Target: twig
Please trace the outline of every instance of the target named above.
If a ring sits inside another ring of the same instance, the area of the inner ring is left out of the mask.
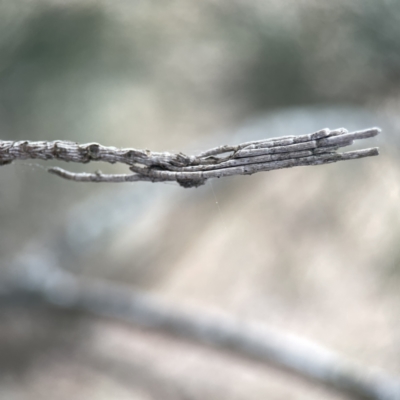
[[[14,265],[7,281],[3,281],[4,288],[0,288],[0,299],[5,300],[15,298],[20,300],[26,295],[29,302],[42,301],[53,306],[92,313],[98,315],[119,319],[140,326],[198,342],[221,349],[229,350],[253,359],[285,369],[333,388],[363,398],[378,400],[398,400],[400,396],[400,381],[383,373],[366,368],[312,342],[290,334],[269,329],[264,325],[241,321],[228,316],[216,317],[200,311],[180,308],[167,304],[162,300],[120,284],[115,284],[99,280],[87,280],[79,279],[71,274],[53,267],[52,262],[44,257],[41,268],[32,270],[27,259],[26,265]]]
[[[356,140],[373,137],[380,133],[379,127],[349,133],[343,128],[334,130],[323,129],[314,133],[300,136],[292,136],[247,142],[234,146],[224,145],[206,151],[194,156],[188,156],[181,153],[176,154],[152,152],[148,150],[124,149],[103,146],[96,143],[81,144],[65,141],[41,142],[23,141],[0,141],[0,165],[8,164],[17,159],[40,159],[47,160],[54,159],[71,162],[84,163],[98,161],[128,164],[133,174],[76,173],[70,172],[58,167],[49,168],[48,171],[63,178],[79,182],[124,182],[147,181],[156,182],[175,181],[184,187],[196,187],[205,183],[207,179],[236,175],[249,175],[257,172],[308,165],[317,165],[378,155],[378,148],[374,148],[341,153],[335,153],[339,148],[349,146]]]

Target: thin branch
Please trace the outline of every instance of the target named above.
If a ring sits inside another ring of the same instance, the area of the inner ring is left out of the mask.
[[[124,182],[147,181],[156,182],[175,181],[184,187],[196,187],[205,183],[207,179],[236,175],[248,175],[259,172],[299,166],[323,164],[378,155],[378,148],[374,148],[341,153],[336,152],[339,148],[351,145],[353,141],[373,137],[380,133],[379,127],[349,133],[345,128],[333,130],[325,129],[309,134],[298,136],[290,136],[247,142],[235,146],[223,145],[203,152],[194,157],[179,153],[175,154],[166,152],[162,153],[125,148],[106,147],[96,143],[81,144],[65,141],[41,142],[23,141],[0,141],[0,166],[19,159],[38,159],[47,160],[54,159],[71,162],[86,163],[93,161],[128,164],[133,174],[76,173],[70,172],[58,167],[48,168],[49,172],[66,179],[81,182]]]
[[[37,269],[38,258],[33,262],[34,269],[30,268],[29,257],[24,265],[12,265],[12,272],[0,288],[0,300],[9,301],[13,298],[21,300],[25,295],[28,302],[42,301],[53,306],[92,313],[96,315],[114,318],[142,327],[184,338],[220,349],[231,351],[258,361],[289,370],[306,378],[358,397],[376,400],[398,400],[400,396],[400,381],[381,372],[366,368],[322,346],[294,335],[269,329],[264,325],[247,322],[227,316],[213,316],[198,310],[191,310],[167,304],[164,300],[133,289],[125,285],[92,279],[80,279],[69,273],[53,267],[53,261],[44,257],[42,266]]]

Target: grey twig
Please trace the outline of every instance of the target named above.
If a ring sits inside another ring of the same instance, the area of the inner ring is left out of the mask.
[[[75,173],[57,167],[48,168],[49,172],[66,179],[81,182],[123,182],[146,181],[156,182],[175,181],[184,187],[196,187],[205,183],[207,179],[236,175],[249,175],[257,172],[308,165],[317,165],[378,155],[378,147],[341,153],[336,152],[339,148],[349,146],[356,140],[373,137],[380,133],[379,127],[349,133],[345,128],[330,130],[326,128],[311,134],[296,136],[289,136],[243,143],[235,146],[224,145],[203,152],[195,156],[188,156],[181,153],[175,154],[166,152],[162,153],[152,152],[148,150],[124,149],[103,146],[96,143],[81,144],[65,141],[41,142],[23,141],[0,141],[0,165],[8,164],[17,159],[54,159],[72,162],[85,163],[96,161],[128,164],[132,174]]]
[[[3,287],[0,286],[0,299],[4,300],[26,296],[29,302],[42,300],[51,305],[63,308],[89,312],[97,315],[115,318],[143,327],[166,333],[237,353],[256,360],[289,370],[307,378],[364,399],[383,400],[398,400],[400,396],[400,381],[383,373],[366,368],[312,342],[290,334],[269,329],[264,325],[249,323],[228,316],[216,317],[203,312],[189,310],[166,304],[163,300],[146,294],[123,285],[97,280],[82,279],[52,266],[52,262],[44,257],[42,261],[37,260],[32,270],[29,260],[25,265],[12,266],[8,279],[3,280]]]

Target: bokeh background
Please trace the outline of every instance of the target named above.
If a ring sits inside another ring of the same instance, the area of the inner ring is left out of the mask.
[[[60,163],[24,161],[0,168],[0,260],[3,267],[19,258],[47,253],[65,270],[80,276],[127,284],[180,307],[231,315],[304,337],[360,362],[398,376],[400,372],[400,166],[399,162],[400,96],[400,3],[394,0],[284,1],[251,0],[91,1],[2,0],[0,6],[0,137],[5,140],[68,140],[164,151],[200,152],[212,146],[343,126],[351,130],[380,126],[384,133],[366,145],[381,147],[380,157],[316,167],[305,167],[213,181],[197,189],[185,189],[173,184],[77,184],[49,175],[43,167]],[[0,302],[0,399],[264,399],[348,399],[345,395],[277,369],[148,330],[96,316],[8,299]],[[91,165],[60,165],[72,170],[125,172],[123,166]]]

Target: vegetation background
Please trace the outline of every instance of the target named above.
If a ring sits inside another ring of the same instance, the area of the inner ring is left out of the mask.
[[[312,1],[275,0],[122,1],[4,0],[0,2],[0,131],[2,140],[68,140],[165,151],[198,152],[215,145],[289,134],[305,134],[325,127],[357,129],[382,126],[384,135],[370,143],[381,147],[380,157],[319,167],[294,169],[213,181],[201,188],[188,190],[170,184],[76,184],[46,174],[43,162],[18,162],[0,169],[0,260],[4,266],[35,243],[43,253],[51,249],[64,269],[81,276],[128,284],[176,304],[252,320],[305,337],[370,366],[376,366],[396,375],[400,375],[400,205],[399,132],[400,78],[400,3],[393,0]],[[346,399],[345,395],[300,379],[283,371],[107,319],[45,307],[2,301],[0,305],[0,399],[109,399]],[[75,170],[125,171],[120,166],[67,166]]]

